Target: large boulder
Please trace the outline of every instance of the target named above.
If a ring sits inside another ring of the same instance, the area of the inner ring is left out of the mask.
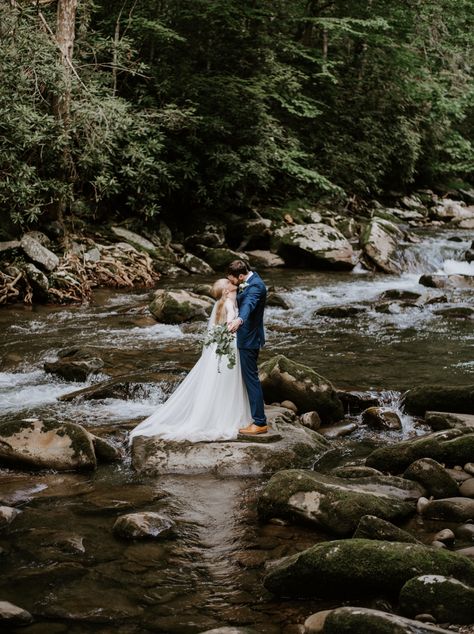
[[[212,275],[214,271],[205,261],[195,255],[189,253],[185,253],[179,261],[179,265],[188,271],[193,274],[208,275]]]
[[[197,253],[208,263],[213,270],[218,271],[225,271],[230,263],[235,260],[242,260],[248,263],[248,257],[245,253],[236,251],[223,247],[207,247],[199,244],[196,248]]]
[[[248,248],[267,248],[270,243],[270,239],[272,235],[272,220],[258,216],[253,218],[236,219],[235,222],[230,222],[227,227],[226,233],[229,243],[234,246],[241,250]]]
[[[418,620],[413,620],[387,612],[368,608],[346,606],[331,611],[325,620],[323,634],[449,634],[450,631]]]
[[[456,579],[440,575],[423,575],[410,579],[403,587],[399,596],[401,610],[406,616],[415,617],[419,614],[429,613],[439,622],[445,622],[461,624],[469,624],[474,622],[474,588]]]
[[[295,362],[282,355],[278,355],[260,365],[259,372],[264,395],[266,402],[280,402],[284,400],[290,400],[297,406],[300,413],[311,411],[317,411],[322,421],[328,423],[340,420],[344,415],[343,406],[333,386],[329,381],[309,367]]]
[[[267,589],[278,596],[285,597],[304,597],[311,596],[336,598],[354,596],[376,595],[399,592],[405,583],[415,576],[426,574],[438,574],[455,577],[468,584],[474,584],[474,563],[466,557],[444,549],[436,550],[423,545],[361,539],[348,539],[321,543],[299,553],[279,560],[270,565],[263,582]]]
[[[267,408],[266,413],[271,429],[271,433],[255,437],[239,438],[227,441],[207,442],[169,442],[156,437],[135,437],[132,446],[132,465],[139,473],[153,476],[174,473],[182,474],[211,472],[221,475],[239,476],[272,473],[281,469],[293,467],[309,467],[316,457],[327,451],[328,442],[316,432],[306,428],[296,420],[290,421],[287,415],[281,415],[281,408]]]
[[[24,263],[23,270],[27,277],[32,288],[35,299],[45,300],[47,298],[49,287],[49,281],[46,275],[41,271],[32,263]]]
[[[352,538],[357,538],[370,539],[382,541],[392,541],[403,543],[421,543],[413,535],[391,523],[378,517],[371,515],[364,515],[361,518]]]
[[[419,483],[423,486],[428,496],[435,498],[439,498],[452,497],[458,495],[458,485],[444,467],[435,460],[428,458],[420,458],[412,463],[404,472],[403,477]]]
[[[451,522],[463,522],[474,519],[474,499],[463,497],[448,498],[430,501],[423,507],[422,514],[426,519],[441,520]]]
[[[152,242],[146,238],[138,234],[123,227],[116,226],[112,226],[111,229],[114,234],[138,250],[143,251],[148,253],[152,256],[155,255],[156,245]]]
[[[400,273],[401,269],[401,263],[397,256],[399,249],[399,244],[403,237],[403,233],[394,223],[376,216],[366,227],[361,236],[361,245],[366,256],[377,268],[386,273]]]
[[[54,469],[60,471],[81,469],[94,469],[96,465],[96,458],[91,436],[82,426],[66,422],[41,421],[37,419],[27,419],[19,421],[5,422],[0,424],[0,463],[11,466],[30,467],[44,469]]]
[[[441,463],[446,463],[453,466],[467,462],[474,456],[474,433],[467,434],[457,429],[450,429],[385,446],[375,450],[366,458],[366,465],[389,473],[401,473],[413,462],[418,459],[429,457]]]
[[[351,270],[355,266],[356,260],[351,244],[338,229],[322,223],[312,223],[304,225],[296,225],[282,228],[275,232],[275,245],[278,252],[283,258],[287,264],[321,269]]]
[[[210,299],[183,290],[171,291],[161,289],[156,291],[152,300],[149,306],[149,310],[158,321],[165,323],[175,324],[190,321],[206,319],[212,310],[212,303]]]
[[[278,255],[269,251],[263,250],[254,250],[252,251],[246,251],[247,257],[248,255],[250,266],[258,268],[270,268],[281,267],[285,265],[284,260]]]
[[[44,363],[44,370],[49,373],[54,374],[65,380],[83,382],[91,375],[96,374],[103,368],[104,364],[103,360],[96,356],[95,357],[93,352],[86,349],[76,348],[73,348],[60,351],[58,360]]]
[[[314,525],[330,533],[342,536],[352,534],[363,515],[373,515],[391,521],[401,521],[415,512],[415,502],[424,492],[421,486],[409,484],[401,478],[385,476],[369,476],[357,478],[341,478],[303,470],[285,470],[275,474],[266,485],[258,501],[258,512],[260,517],[266,520],[276,517]]]
[[[59,259],[57,255],[44,246],[36,239],[29,234],[25,234],[21,240],[21,246],[24,252],[33,262],[49,272],[53,271],[59,266]]]
[[[474,384],[460,386],[444,386],[422,385],[407,391],[403,396],[404,406],[408,413],[416,415],[423,416],[426,411],[436,410],[442,412],[451,412],[469,414],[474,414]]]

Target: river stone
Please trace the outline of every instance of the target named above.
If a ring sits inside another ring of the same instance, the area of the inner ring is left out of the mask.
[[[440,274],[425,274],[420,277],[418,283],[427,287],[442,289],[455,289],[459,288],[462,289],[466,288],[469,289],[474,287],[474,276],[461,274],[452,274],[448,275]]]
[[[443,520],[451,522],[464,522],[470,520],[474,520],[474,500],[464,497],[453,497],[442,499],[429,501],[423,510],[422,515],[428,519]]]
[[[40,265],[44,269],[49,272],[53,271],[59,266],[59,259],[57,255],[41,244],[38,240],[27,234],[25,234],[21,240],[21,246],[26,255],[36,264]]]
[[[212,221],[206,223],[193,234],[186,237],[185,242],[186,247],[190,248],[202,245],[213,247],[220,247],[225,245],[225,231],[226,227],[224,223],[216,221]]]
[[[472,476],[474,476],[474,462],[469,462],[465,464],[463,468],[466,473]]]
[[[350,415],[361,413],[363,410],[373,406],[377,406],[379,403],[377,396],[372,392],[352,391],[337,390],[337,395],[343,404],[345,412]]]
[[[295,225],[279,229],[275,232],[274,241],[278,254],[282,256],[287,264],[322,269],[352,270],[356,262],[352,246],[345,236],[337,229],[328,225],[320,223],[312,223],[304,225]]]
[[[256,630],[250,628],[244,627],[223,626],[223,627],[215,628],[211,630],[207,630],[200,634],[257,634]]]
[[[0,506],[0,529],[4,528],[10,524],[21,512],[20,510],[7,506]]]
[[[466,208],[461,202],[447,198],[439,201],[430,211],[430,215],[437,220],[451,220],[455,218],[462,218],[468,216],[470,212],[467,212]]]
[[[247,257],[248,255],[250,266],[258,268],[270,268],[281,267],[285,265],[284,260],[278,255],[269,251],[261,250],[254,250],[252,251],[246,251]]]
[[[139,513],[133,513],[121,516],[116,521],[112,529],[116,535],[123,538],[132,539],[154,538],[155,539],[169,537],[173,531],[174,527],[174,523],[168,518],[154,512],[143,512]]]
[[[330,475],[336,476],[342,478],[357,478],[371,476],[383,476],[383,473],[375,469],[361,465],[346,465],[337,467],[331,470]]]
[[[377,266],[377,268],[386,273],[399,273],[401,270],[401,265],[397,257],[398,247],[400,242],[403,238],[403,232],[394,223],[376,216],[365,228],[361,236],[361,245],[364,252],[371,262]]]
[[[441,386],[423,385],[410,390],[404,394],[403,399],[405,408],[409,413],[423,416],[426,411],[454,412],[464,414],[474,414],[474,384],[462,386]]]
[[[402,428],[401,421],[399,415],[395,412],[382,407],[370,407],[362,412],[362,422],[375,429],[398,430]]]
[[[461,624],[471,624],[474,620],[474,589],[457,579],[435,574],[436,575],[424,575],[412,578],[401,589],[399,600],[402,613],[411,617],[424,612],[432,614],[437,621]]]
[[[413,535],[389,522],[373,515],[364,515],[361,518],[352,538],[360,538],[384,541],[388,541],[404,543],[421,543]]]
[[[474,498],[474,478],[469,478],[471,479],[466,480],[461,484],[459,488],[459,492],[462,496],[470,498]]]
[[[123,457],[122,450],[118,447],[112,442],[103,438],[90,434],[96,456],[99,462],[113,462],[120,461]]]
[[[459,319],[474,319],[474,308],[470,306],[462,305],[458,305],[456,306],[450,306],[433,311],[434,314],[439,315],[443,317]]]
[[[114,234],[120,238],[140,251],[144,251],[148,253],[152,256],[155,254],[156,245],[146,238],[134,232],[124,228],[116,226],[112,226],[111,229]]]
[[[362,515],[374,515],[390,521],[402,520],[415,513],[415,502],[424,492],[418,484],[409,484],[401,478],[386,476],[374,476],[346,479],[304,470],[284,470],[275,474],[266,485],[258,501],[258,512],[260,517],[265,520],[276,517],[314,525],[332,534],[341,535],[348,535],[354,532]]]
[[[211,442],[169,442],[158,438],[138,436],[133,439],[132,450],[132,465],[140,474],[155,475],[176,473],[181,474],[212,473],[231,476],[256,475],[271,473],[288,467],[309,467],[317,456],[327,451],[328,442],[316,432],[306,428],[298,422],[289,422],[278,412],[274,420],[270,408],[266,408],[266,415],[272,431],[280,435],[281,439],[274,442],[255,442],[250,438]]]
[[[343,597],[389,594],[399,592],[403,585],[414,576],[425,574],[438,574],[455,577],[469,584],[474,584],[474,564],[468,558],[446,550],[435,550],[424,545],[362,539],[347,539],[321,543],[299,553],[281,559],[269,564],[267,573],[264,579],[264,586],[271,592],[280,597]]]
[[[6,624],[7,623],[12,625],[17,624],[23,624],[30,623],[33,619],[32,615],[27,611],[7,601],[0,601],[0,623]]]
[[[207,318],[212,309],[212,302],[208,299],[185,290],[169,291],[161,289],[155,292],[153,299],[149,306],[149,310],[158,321],[165,323],[175,324],[195,320],[202,320]]]
[[[291,306],[284,298],[281,294],[272,291],[267,294],[266,305],[270,307],[278,307],[287,310],[291,308]]]
[[[324,631],[324,625],[327,617],[332,610],[325,610],[317,612],[311,615],[305,620],[304,625],[304,634],[322,634]]]
[[[23,269],[33,290],[35,298],[46,299],[49,288],[49,281],[46,275],[41,271],[32,263],[27,263],[23,265]]]
[[[185,253],[179,261],[179,265],[188,271],[193,274],[212,275],[214,271],[209,264],[200,258],[195,255],[189,253]]]
[[[447,528],[439,531],[434,535],[434,541],[438,541],[444,543],[452,545],[453,544],[455,540],[455,535],[454,533],[451,529]]]
[[[248,257],[245,253],[236,251],[223,247],[208,247],[201,245],[199,245],[198,253],[208,264],[214,271],[226,271],[229,264],[235,260],[242,260],[248,263]]]
[[[357,429],[357,424],[353,422],[347,422],[345,423],[320,427],[319,432],[322,435],[326,438],[331,440],[349,435]]]
[[[425,422],[435,431],[446,429],[456,428],[470,430],[474,431],[474,415],[466,414],[460,414],[448,412],[427,411],[425,415]]]
[[[301,415],[300,420],[302,425],[317,432],[321,425],[321,420],[319,414],[315,411],[308,411]]]
[[[58,360],[51,362],[45,362],[43,367],[46,372],[54,374],[66,380],[82,382],[86,381],[89,376],[93,374],[97,374],[104,366],[104,362],[92,352],[85,348],[72,348],[60,351]]]
[[[456,496],[460,490],[456,482],[444,468],[441,464],[430,458],[422,458],[413,462],[406,470],[403,475],[404,478],[418,482],[425,488],[427,495],[436,499]]]
[[[474,523],[466,523],[459,526],[454,529],[455,539],[466,542],[470,542],[470,541],[474,542]]]
[[[313,314],[315,316],[325,316],[335,318],[342,318],[351,317],[367,310],[366,306],[352,305],[336,305],[332,306],[323,306],[316,310]]]
[[[66,422],[42,421],[35,419],[25,419],[19,421],[0,423],[0,462],[6,465],[62,470],[85,469],[94,469],[96,465],[96,457],[90,435],[81,425]]]
[[[414,620],[390,613],[372,609],[359,607],[342,607],[331,611],[326,620],[324,630],[324,634],[450,634],[450,631],[418,620]]]
[[[342,404],[335,390],[329,381],[309,367],[295,362],[282,355],[278,355],[261,364],[259,368],[259,373],[263,391],[266,402],[280,402],[284,400],[289,400],[295,403],[299,412],[317,411],[323,423],[335,422],[343,418],[344,413]]]
[[[463,434],[462,430],[451,429],[437,432],[376,449],[366,459],[367,465],[385,472],[400,473],[417,459],[428,457],[443,463],[454,465],[468,461],[474,454],[474,433]]]

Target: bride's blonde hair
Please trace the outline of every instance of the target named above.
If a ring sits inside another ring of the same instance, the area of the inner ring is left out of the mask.
[[[227,289],[228,281],[226,278],[219,278],[213,285],[211,291],[212,296],[217,300],[216,313],[215,319],[217,324],[223,323],[224,309],[224,305],[226,297],[225,294],[225,290]]]

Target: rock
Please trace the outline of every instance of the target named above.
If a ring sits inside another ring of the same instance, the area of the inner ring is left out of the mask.
[[[438,541],[444,543],[452,545],[453,544],[455,540],[455,536],[454,532],[450,529],[441,529],[443,530],[437,532],[434,537],[434,541]]]
[[[32,615],[25,610],[7,601],[0,601],[0,621],[5,627],[7,623],[12,625],[17,624],[25,624],[30,623],[33,619]]]
[[[285,300],[283,296],[278,293],[274,292],[268,292],[266,300],[266,305],[270,307],[278,307],[287,310],[291,308],[291,305]]]
[[[436,499],[440,498],[451,497],[458,495],[458,486],[456,482],[438,462],[430,458],[421,458],[413,462],[404,472],[403,477],[419,483],[423,486],[426,491],[428,496],[431,496]]]
[[[257,634],[256,630],[250,628],[244,627],[224,626],[226,627],[213,628],[215,629],[203,631],[201,634]]]
[[[4,528],[10,524],[21,512],[20,510],[7,506],[0,506],[0,529]]]
[[[458,467],[459,468],[446,468],[446,471],[458,484],[459,485],[470,477],[468,473]]]
[[[335,318],[342,318],[351,317],[367,310],[366,306],[352,305],[336,305],[332,306],[324,306],[316,310],[313,315],[321,316],[325,316]]]
[[[455,412],[459,414],[474,414],[474,385],[469,385],[456,386],[442,385],[421,385],[410,390],[404,394],[403,399],[404,406],[409,413],[419,416],[423,416],[426,411],[436,410],[442,412]]]
[[[288,400],[283,400],[280,405],[284,408],[289,409],[295,413],[299,412],[297,407],[293,402]]]
[[[422,514],[423,511],[429,502],[429,500],[424,496],[422,496],[418,499],[416,508],[418,514]]]
[[[41,421],[37,419],[26,419],[22,421],[6,422],[0,423],[0,462],[7,465],[63,470],[80,469],[94,469],[96,465],[96,458],[93,446],[89,433],[79,425],[66,422]]]
[[[413,620],[382,611],[359,607],[342,607],[333,610],[326,620],[324,630],[324,634],[449,634],[449,630],[443,629],[427,623],[423,623],[418,620]]]
[[[431,547],[433,548],[440,549],[446,549],[447,547],[445,543],[437,540],[433,540],[431,543]]]
[[[195,255],[189,253],[185,253],[179,261],[179,265],[191,273],[196,274],[206,275],[210,275],[214,272],[210,265],[200,258]]]
[[[453,522],[463,522],[474,519],[474,500],[463,497],[452,497],[443,499],[429,501],[423,510],[422,514],[426,519],[443,520]]]
[[[86,262],[96,263],[100,261],[101,257],[101,253],[99,249],[97,247],[93,247],[84,253],[83,257]]]
[[[240,252],[248,247],[263,248],[268,248],[272,234],[272,220],[258,215],[253,218],[236,218],[235,222],[230,222],[227,227],[226,234],[231,245],[235,245]]]
[[[120,537],[129,539],[158,538],[165,538],[170,536],[174,528],[174,523],[168,518],[154,512],[142,512],[140,513],[133,513],[121,516],[116,521],[113,527],[114,534]]]
[[[275,442],[255,442],[249,438],[215,442],[169,442],[156,438],[137,437],[133,439],[132,452],[132,465],[141,474],[154,475],[174,473],[190,474],[212,472],[219,475],[248,476],[269,473],[288,467],[308,467],[313,463],[315,458],[327,450],[327,441],[317,433],[304,427],[296,421],[288,422],[278,411],[274,419],[270,407],[266,411],[272,432],[280,436]],[[265,440],[263,435],[258,438]]]
[[[351,415],[357,414],[368,408],[368,407],[377,406],[379,403],[377,396],[372,392],[352,391],[337,390],[337,395],[343,404],[345,413]]]
[[[284,470],[275,474],[266,485],[258,501],[258,512],[260,517],[265,520],[276,517],[314,525],[332,534],[341,535],[353,534],[362,516],[373,515],[391,521],[402,520],[415,512],[415,502],[424,492],[418,485],[411,485],[401,478],[386,476],[374,476],[346,479],[303,470]]]
[[[44,246],[37,240],[26,233],[21,240],[21,246],[24,252],[34,263],[39,265],[48,272],[54,271],[59,266],[59,258],[51,251]]]
[[[21,242],[17,240],[14,240],[10,241],[0,241],[0,254],[3,254],[20,248],[21,246]]]
[[[49,286],[49,281],[46,275],[41,271],[32,263],[27,263],[23,265],[23,269],[33,290],[34,298],[46,299],[48,294]]]
[[[401,421],[399,415],[395,412],[383,407],[370,407],[362,412],[362,422],[373,428],[377,429],[398,430],[402,428]]]
[[[426,574],[439,574],[454,577],[469,584],[474,583],[474,564],[468,558],[446,550],[434,550],[423,545],[361,539],[348,539],[320,543],[304,551],[278,560],[269,565],[264,581],[265,588],[279,597],[342,597],[389,594],[399,592],[405,583],[414,576]]]
[[[110,441],[104,439],[100,437],[90,434],[96,456],[99,462],[114,462],[122,460],[123,454],[120,448],[115,445]]]
[[[319,414],[315,411],[309,411],[301,415],[300,419],[302,425],[317,432],[321,425],[321,420]]]
[[[357,424],[352,422],[346,423],[327,426],[323,426],[319,428],[319,433],[326,438],[330,439],[334,439],[346,436],[350,434],[357,429]]]
[[[185,247],[192,248],[201,245],[212,247],[222,247],[225,243],[225,226],[223,223],[215,222],[208,222],[195,233],[189,236],[185,240]]]
[[[386,273],[399,273],[401,270],[401,264],[397,258],[397,254],[399,251],[399,244],[403,237],[403,232],[392,222],[376,217],[366,227],[361,237],[361,245],[365,254],[376,267]]]
[[[89,376],[93,374],[97,374],[104,366],[104,362],[100,358],[95,356],[86,349],[74,348],[60,352],[59,360],[52,362],[45,362],[43,367],[46,372],[54,374],[66,380],[82,382],[86,381]]]
[[[248,258],[246,253],[234,251],[228,248],[220,247],[208,247],[200,245],[196,248],[199,255],[216,271],[225,271],[230,263],[235,260],[242,260],[248,262]]]
[[[462,483],[459,488],[459,492],[462,496],[470,498],[474,498],[474,478],[470,478]]]
[[[461,541],[470,542],[470,541],[474,542],[474,523],[467,523],[459,526],[455,528],[454,533],[456,539]]]
[[[148,253],[152,256],[155,254],[156,246],[155,244],[146,238],[136,233],[125,228],[116,226],[112,226],[111,229],[114,234],[138,250],[143,251]]]
[[[458,201],[447,198],[440,201],[436,206],[431,209],[431,215],[434,219],[448,221],[456,218],[463,218],[466,214],[466,209],[464,205]]]
[[[420,613],[427,612],[433,615],[437,621],[461,624],[468,624],[474,622],[474,588],[470,587],[464,583],[454,578],[449,578],[442,575],[435,574],[418,576],[411,579],[401,589],[399,600],[402,613],[408,616],[415,616]]]
[[[461,430],[452,429],[437,432],[376,449],[366,458],[366,465],[380,470],[384,472],[399,473],[406,469],[416,459],[429,457],[439,462],[452,465],[468,460],[474,453],[474,433],[464,435]]]
[[[444,274],[430,274],[428,275],[422,275],[419,280],[419,284],[429,287],[444,289],[465,289],[463,288],[472,289],[474,286],[474,276],[470,275],[458,274],[442,275]]]
[[[252,251],[246,251],[246,255],[248,256],[251,267],[260,268],[272,268],[281,267],[285,265],[284,260],[280,256],[269,251],[261,250],[254,250]]]
[[[311,615],[305,620],[304,625],[304,634],[320,634],[324,632],[324,625],[327,617],[332,610],[324,610]]]
[[[331,470],[330,475],[331,475],[343,478],[357,478],[371,476],[383,476],[383,473],[375,469],[369,467],[357,465],[346,465],[337,467]]]
[[[474,559],[474,547],[470,546],[472,547],[463,548],[456,550],[456,554],[457,553],[469,558]]]
[[[206,298],[184,290],[170,291],[160,289],[155,291],[153,299],[149,306],[149,310],[158,321],[165,323],[170,323],[174,324],[189,321],[206,319],[212,310],[212,302]]]
[[[434,314],[440,315],[443,317],[459,319],[474,319],[474,308],[467,306],[457,305],[455,306],[449,306],[445,308],[438,309],[434,311],[433,310]]]
[[[294,362],[282,355],[278,355],[260,365],[259,372],[265,399],[268,402],[280,401],[285,398],[294,402],[300,412],[317,411],[323,422],[329,423],[340,420],[343,416],[343,407],[332,385],[329,381],[307,366]]]
[[[474,476],[474,462],[469,462],[465,464],[463,468],[466,473],[472,476]]]
[[[454,428],[469,430],[470,429],[474,432],[474,415],[464,414],[459,414],[448,412],[427,411],[425,415],[425,422],[435,431]]]
[[[361,518],[352,538],[357,538],[406,543],[421,543],[414,536],[391,523],[378,517],[371,515],[364,515]]]
[[[286,263],[290,265],[308,267],[319,269],[351,270],[355,265],[355,256],[351,244],[338,229],[319,223],[313,223],[305,225],[297,225],[281,228],[275,232],[275,243],[278,254],[282,256]]]
[[[378,296],[377,300],[395,300],[412,301],[414,302],[422,298],[422,294],[418,292],[404,289],[390,289],[385,291]]]

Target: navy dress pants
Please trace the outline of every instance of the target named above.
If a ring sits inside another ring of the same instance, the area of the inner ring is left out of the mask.
[[[264,426],[267,424],[264,410],[264,403],[262,387],[259,379],[257,363],[258,359],[259,349],[239,349],[239,351],[242,375],[247,389],[253,421],[258,426]]]

